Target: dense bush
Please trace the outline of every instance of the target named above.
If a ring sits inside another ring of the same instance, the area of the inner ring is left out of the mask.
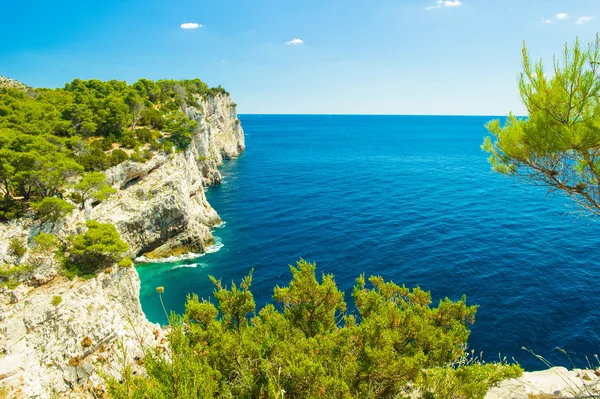
[[[6,264],[0,267],[0,286],[6,286],[10,289],[14,289],[16,287],[21,284],[21,282],[27,279],[33,271],[35,267],[30,264],[26,264],[17,266]]]
[[[69,276],[77,275],[82,276],[92,275],[98,271],[111,265],[117,262],[123,258],[123,254],[127,251],[128,245],[120,239],[120,235],[116,229],[112,224],[105,224],[92,220],[86,222],[87,230],[84,234],[80,234],[74,237],[72,244],[69,249],[70,256],[66,262],[66,266]]]
[[[26,247],[20,239],[16,238],[13,238],[9,241],[8,254],[19,258],[21,257],[27,252],[27,248]]]
[[[129,157],[125,151],[118,149],[114,149],[116,150],[113,150],[110,157],[111,165],[115,166],[128,160],[129,160]]]
[[[165,154],[170,154],[173,152],[174,144],[170,141],[165,141],[163,146]]]
[[[116,190],[109,185],[105,174],[101,172],[90,172],[92,173],[85,174],[78,183],[73,186],[73,188],[78,195],[80,204],[82,209],[84,208],[86,200],[92,198],[97,201],[103,201],[116,191]]]
[[[2,222],[14,219],[20,217],[24,214],[25,208],[23,203],[4,196],[5,197],[0,197],[0,222]]]
[[[108,378],[109,393],[115,398],[211,398],[232,397],[255,398],[310,398],[317,397],[340,398],[401,398],[415,394],[423,398],[482,398],[490,385],[505,378],[519,375],[522,371],[519,365],[487,364],[467,359],[465,351],[469,330],[468,325],[473,324],[476,306],[467,306],[465,297],[458,301],[442,300],[437,307],[432,307],[430,294],[418,288],[411,289],[371,276],[369,288],[364,276],[359,277],[352,295],[357,311],[356,315],[348,314],[343,292],[338,290],[332,275],[323,275],[320,282],[315,275],[315,265],[301,260],[292,270],[293,278],[288,287],[276,287],[273,297],[279,304],[267,304],[257,312],[250,288],[252,276],[245,277],[239,286],[233,284],[229,290],[213,277],[215,303],[189,295],[183,316],[172,315],[167,352],[148,349],[144,361],[148,375],[136,378],[127,367],[119,379]],[[157,287],[159,295],[164,291],[164,287]]]
[[[39,202],[32,204],[32,206],[36,213],[35,217],[42,222],[47,222],[54,223],[68,215],[75,207],[62,199],[55,197],[47,197]]]

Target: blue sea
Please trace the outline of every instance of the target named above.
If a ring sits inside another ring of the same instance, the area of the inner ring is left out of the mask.
[[[577,366],[587,366],[586,355],[595,364],[594,354],[600,354],[600,291],[597,286],[600,269],[600,224],[579,214],[572,203],[542,187],[492,172],[480,145],[487,133],[483,125],[493,117],[290,115],[240,115],[246,135],[247,152],[222,166],[223,185],[207,189],[207,198],[225,222],[215,231],[216,245],[202,257],[177,262],[139,265],[138,270],[142,282],[141,303],[149,321],[163,323],[167,322],[154,288],[165,286],[163,297],[167,308],[182,313],[186,294],[193,292],[206,299],[213,294],[208,275],[237,282],[254,267],[252,290],[259,307],[270,301],[274,286],[288,284],[292,276],[288,267],[300,258],[317,262],[318,272],[333,273],[349,304],[355,279],[361,274],[380,275],[395,282],[430,290],[435,304],[441,298],[459,299],[465,293],[469,303],[479,305],[468,346],[477,353],[483,352],[483,360],[515,359],[528,370],[545,369],[546,365],[521,347],[535,351],[557,365],[571,366],[570,360],[555,348],[564,348]]]

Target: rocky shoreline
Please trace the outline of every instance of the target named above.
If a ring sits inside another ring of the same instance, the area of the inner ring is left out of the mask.
[[[166,343],[160,326],[149,323],[143,314],[139,300],[140,281],[135,268],[114,266],[87,280],[67,280],[58,273],[59,266],[50,253],[45,258],[36,260],[37,266],[30,279],[14,289],[0,287],[0,388],[0,396],[20,398],[89,397],[89,392],[102,389],[102,379],[96,371],[117,375],[125,362],[136,364],[142,357],[144,346],[159,347]],[[83,232],[86,219],[113,224],[129,247],[128,256],[134,258],[143,255],[148,258],[160,258],[202,252],[214,242],[211,229],[223,221],[207,201],[204,192],[205,186],[220,183],[221,175],[217,168],[225,160],[239,156],[245,149],[243,130],[237,116],[235,104],[229,95],[220,94],[206,98],[196,97],[198,107],[186,106],[185,115],[198,123],[189,149],[169,155],[160,152],[145,163],[127,161],[105,171],[110,184],[118,191],[107,200],[98,204],[86,203],[84,209],[77,209],[60,224],[42,227],[28,218],[0,224],[0,236],[5,238],[0,243],[0,263],[27,264],[33,256],[30,251],[18,258],[10,254],[9,241],[15,237],[27,242],[28,249],[33,248],[33,237],[42,229],[61,238]]]
[[[29,398],[69,398],[92,397],[103,390],[103,380],[98,371],[117,377],[125,363],[132,364],[134,373],[143,373],[141,362],[144,347],[164,348],[166,341],[163,329],[147,321],[139,302],[140,280],[134,267],[110,267],[89,280],[69,280],[59,275],[57,263],[50,254],[42,259],[36,259],[37,268],[33,271],[29,280],[13,289],[0,287],[0,397]],[[86,203],[84,209],[76,209],[61,225],[41,226],[27,218],[0,225],[0,263],[24,264],[34,259],[30,251],[20,258],[9,254],[8,241],[16,237],[33,247],[33,238],[42,228],[62,238],[83,232],[86,219],[112,223],[129,246],[128,256],[135,258],[143,255],[145,259],[158,259],[202,252],[214,242],[211,230],[222,222],[217,213],[207,201],[204,192],[206,186],[221,183],[221,175],[218,168],[225,160],[239,156],[245,149],[244,134],[230,95],[220,94],[213,97],[197,98],[198,107],[186,106],[185,115],[199,124],[188,150],[169,155],[159,153],[145,163],[128,161],[106,170],[108,181],[118,192],[100,204]],[[572,397],[599,394],[600,372],[552,368],[544,371],[524,373],[522,377],[505,381],[490,390],[485,399],[513,398],[518,399],[553,396]]]

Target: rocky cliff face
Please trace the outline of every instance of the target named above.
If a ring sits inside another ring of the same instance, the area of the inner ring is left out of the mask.
[[[145,164],[126,162],[107,171],[108,180],[120,191],[108,200],[88,211],[84,218],[113,223],[130,246],[130,255],[135,256],[147,253],[149,257],[163,257],[191,252],[200,253],[214,241],[210,229],[221,221],[217,214],[208,203],[204,194],[204,186],[221,183],[221,176],[217,168],[226,159],[237,157],[245,148],[243,131],[236,112],[236,107],[229,95],[219,95],[205,99],[197,98],[200,107],[185,107],[186,115],[198,123],[192,142],[188,150],[168,156],[158,156]]]
[[[126,356],[132,363],[143,355],[143,346],[159,346],[164,337],[159,327],[150,324],[145,318],[139,302],[139,279],[134,268],[115,268],[108,269],[93,280],[82,281],[70,281],[59,277],[47,285],[37,288],[24,284],[14,290],[0,289],[0,305],[3,311],[0,317],[0,352],[5,353],[0,360],[0,383],[11,389],[11,397],[36,398],[51,398],[60,393],[62,397],[85,397],[83,391],[102,389],[102,380],[96,372],[96,366],[108,373],[117,374],[120,367],[119,358]]]
[[[83,232],[86,219],[113,223],[129,247],[129,256],[163,257],[191,252],[200,253],[213,242],[211,228],[222,221],[206,199],[203,189],[208,185],[221,183],[221,176],[217,168],[226,159],[237,157],[244,149],[244,135],[236,113],[235,105],[227,94],[205,99],[197,98],[198,107],[185,107],[187,117],[198,122],[190,147],[185,151],[172,154],[158,154],[145,163],[125,162],[106,171],[109,182],[119,191],[101,204],[87,203],[85,209],[76,211],[61,223],[53,226],[41,226],[27,219],[0,225],[0,263],[21,264],[34,263],[38,266],[29,275],[25,283],[14,289],[0,288],[0,398],[9,389],[8,397],[46,398],[57,397],[84,397],[80,392],[103,385],[93,366],[102,368],[105,372],[116,373],[121,367],[122,356],[134,361],[140,356],[143,345],[161,345],[165,340],[159,326],[150,324],[144,316],[139,301],[139,278],[134,268],[109,268],[93,279],[68,281],[57,274],[58,264],[50,254],[35,255],[30,251],[20,258],[9,253],[9,239],[18,238],[30,247],[41,228],[62,238],[69,235]]]

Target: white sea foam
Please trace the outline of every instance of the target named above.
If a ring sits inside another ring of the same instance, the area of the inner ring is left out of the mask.
[[[218,252],[224,246],[218,237],[215,237],[215,241],[214,244],[206,248],[205,253],[208,254]]]
[[[171,256],[166,258],[154,259],[149,259],[142,255],[142,256],[136,258],[134,262],[141,263],[172,263],[183,260],[196,259],[205,256],[205,255],[217,252],[224,246],[221,242],[219,237],[215,237],[215,242],[210,246],[206,248],[205,253],[197,254],[199,253],[188,253],[183,255],[177,256]]]
[[[212,245],[206,249],[206,254],[215,253],[219,251],[224,245],[222,244],[216,244]]]
[[[219,229],[221,229],[225,227],[227,223],[226,221],[222,221],[222,222],[214,226],[214,228]]]
[[[172,268],[172,270],[183,268],[196,268],[198,267],[198,263],[194,263],[192,264],[185,264],[177,265]]]
[[[183,255],[177,256],[170,256],[166,258],[155,259],[151,259],[147,258],[143,255],[135,259],[135,262],[142,263],[171,263],[176,262],[181,260],[185,260],[197,258],[204,256],[204,254],[192,253],[188,253]]]

